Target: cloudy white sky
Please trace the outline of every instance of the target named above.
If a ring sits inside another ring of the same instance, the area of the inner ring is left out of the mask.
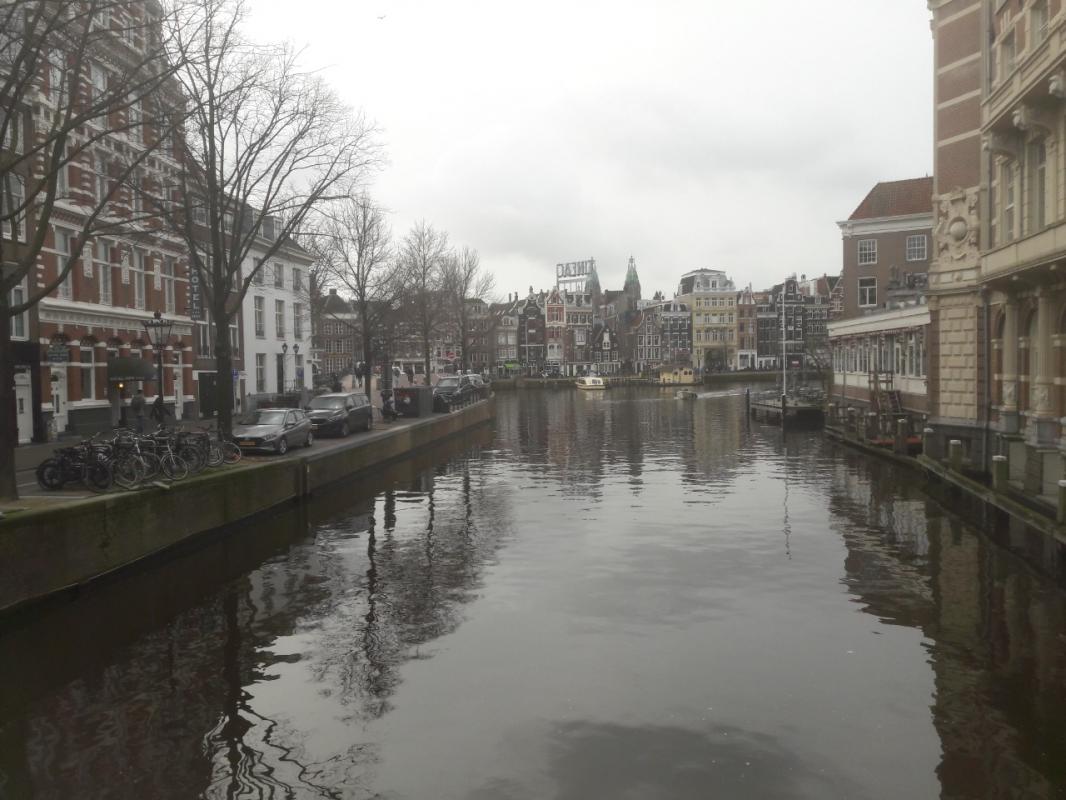
[[[767,286],[793,271],[810,275],[840,271],[839,220],[847,217],[875,182],[930,174],[932,157],[932,46],[926,4],[918,0],[769,0],[757,3],[716,0],[568,0],[252,0],[251,34],[258,39],[285,39],[306,48],[305,59],[379,126],[389,160],[371,190],[391,211],[398,236],[420,217],[447,231],[455,243],[474,246],[497,277],[497,294],[553,283],[555,263],[596,257],[603,285],[620,286],[629,254],[636,258],[645,297],[656,289],[672,292],[682,271],[699,267],[723,268],[741,285]]]

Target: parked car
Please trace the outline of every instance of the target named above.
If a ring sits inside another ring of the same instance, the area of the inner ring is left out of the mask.
[[[433,389],[433,407],[435,411],[448,411],[453,407],[472,400],[479,391],[473,379],[477,377],[478,383],[483,387],[479,376],[463,375],[441,377]]]
[[[366,395],[361,393],[330,393],[317,396],[304,408],[317,435],[330,434],[346,437],[354,430],[371,430],[373,422],[373,409]]]
[[[291,408],[266,408],[253,411],[241,420],[241,424],[234,427],[233,434],[236,443],[242,450],[267,450],[282,454],[286,453],[290,447],[299,444],[310,447],[313,442],[314,435],[313,426],[303,410]]]

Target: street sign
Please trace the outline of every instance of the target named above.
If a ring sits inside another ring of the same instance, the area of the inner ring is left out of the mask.
[[[50,344],[48,348],[48,361],[51,363],[65,363],[69,361],[69,354],[67,345],[63,342]]]

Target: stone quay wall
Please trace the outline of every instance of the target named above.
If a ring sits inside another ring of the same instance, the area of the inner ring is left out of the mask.
[[[490,398],[445,415],[434,415],[367,440],[354,439],[349,445],[263,462],[237,464],[218,472],[206,473],[168,486],[100,496],[43,509],[15,513],[0,521],[0,616],[63,592],[75,591],[80,586],[227,525],[312,495],[315,491],[404,457],[495,418],[495,398]]]

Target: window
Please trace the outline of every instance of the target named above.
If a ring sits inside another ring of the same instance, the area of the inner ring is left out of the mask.
[[[93,27],[97,29],[106,30],[110,30],[110,9],[107,8],[93,12],[92,19]]]
[[[93,167],[95,171],[94,182],[94,191],[97,202],[103,202],[108,196],[111,189],[111,182],[108,173],[108,167],[106,158],[102,153],[98,152],[93,157]]]
[[[261,230],[264,239],[272,241],[276,238],[274,218],[264,217],[262,221]]]
[[[273,271],[274,287],[280,289],[284,289],[284,273],[282,265],[276,262],[273,266]]]
[[[1000,78],[1005,79],[1013,70],[1015,66],[1015,59],[1016,53],[1014,32],[1012,31],[1003,38],[1000,47],[1000,65],[1001,71]]]
[[[23,339],[27,338],[26,322],[26,314],[24,312],[10,318],[10,331],[12,339]],[[25,280],[23,283],[13,288],[10,294],[10,302],[12,306],[25,302],[26,298]]]
[[[91,62],[89,66],[89,74],[91,97],[91,103],[98,103],[103,99],[107,86],[107,77],[103,66],[95,62]]]
[[[68,98],[68,92],[66,72],[65,57],[62,53],[52,52],[48,59],[48,69],[49,81],[48,98],[51,103],[58,107],[66,107]]]
[[[0,218],[2,222],[0,226],[0,235],[17,240],[25,239],[25,213],[22,207],[25,203],[25,192],[24,179],[19,175],[9,172],[2,178],[2,197],[0,197]]]
[[[858,245],[858,265],[873,265],[877,263],[877,240],[873,239],[859,240]]]
[[[197,338],[197,351],[200,356],[210,358],[212,355],[212,346],[210,326],[207,322],[197,322],[196,326]]]
[[[876,306],[877,302],[876,295],[876,278],[872,277],[858,278],[858,303],[860,307],[869,307]]]
[[[293,335],[295,340],[302,340],[302,304],[298,303],[293,303]]]
[[[280,339],[285,339],[285,303],[281,300],[275,300],[275,317],[276,337]]]
[[[294,360],[296,371],[295,377],[300,380],[303,376],[302,374],[303,368],[303,362],[304,356],[301,354],[297,354],[294,356]]]
[[[55,249],[57,254],[56,263],[57,274],[62,272],[69,265],[75,233],[57,228],[55,232]],[[57,291],[57,297],[65,299],[72,299],[72,276],[74,271],[72,267],[59,284]]]
[[[174,259],[170,257],[163,258],[162,271],[162,286],[164,295],[165,311],[169,314],[173,314],[175,310],[175,264]]]
[[[1030,28],[1033,32],[1034,40],[1034,44],[1038,45],[1047,39],[1049,31],[1049,20],[1047,0],[1038,0],[1032,6],[1030,18]]]
[[[256,389],[258,393],[264,393],[266,390],[266,354],[260,353],[255,354],[256,374]]]
[[[1013,165],[1009,163],[1003,165],[1002,170],[1003,200],[1003,241],[1008,242],[1014,239],[1015,202],[1015,181]]]
[[[82,400],[88,400],[95,399],[95,354],[93,346],[81,347],[81,360],[80,364],[82,395]]]
[[[22,153],[22,144],[24,132],[23,126],[24,122],[22,114],[17,113],[9,116],[6,120],[2,139],[0,139],[0,149],[5,149],[18,153]]]
[[[908,236],[906,240],[906,260],[909,262],[926,260],[927,256],[927,237],[925,234]]]
[[[264,272],[261,259],[253,258],[253,272],[252,281],[256,286],[264,286]]]
[[[264,298],[260,296],[253,297],[254,311],[254,315],[255,333],[256,337],[261,338],[265,337],[265,321]]]
[[[143,117],[141,101],[131,96],[127,98],[127,107],[128,129],[127,134],[131,140],[138,142],[142,142],[142,129]]]
[[[236,358],[240,358],[240,342],[239,329],[237,324],[230,324],[230,335],[231,355]]]
[[[303,290],[302,281],[302,274],[300,270],[296,268],[292,268],[292,288],[294,292],[299,292]]]
[[[112,304],[112,279],[110,259],[110,243],[105,240],[97,240],[94,249],[95,270],[98,276],[99,286],[99,303],[106,305]]]
[[[1046,224],[1046,217],[1047,163],[1045,142],[1041,140],[1030,145],[1030,160],[1032,172],[1031,190],[1032,194],[1031,203],[1030,226],[1032,231],[1042,230]]]
[[[134,289],[134,306],[138,309],[145,309],[145,256],[143,251],[134,249],[134,264],[132,272],[133,285]]]

